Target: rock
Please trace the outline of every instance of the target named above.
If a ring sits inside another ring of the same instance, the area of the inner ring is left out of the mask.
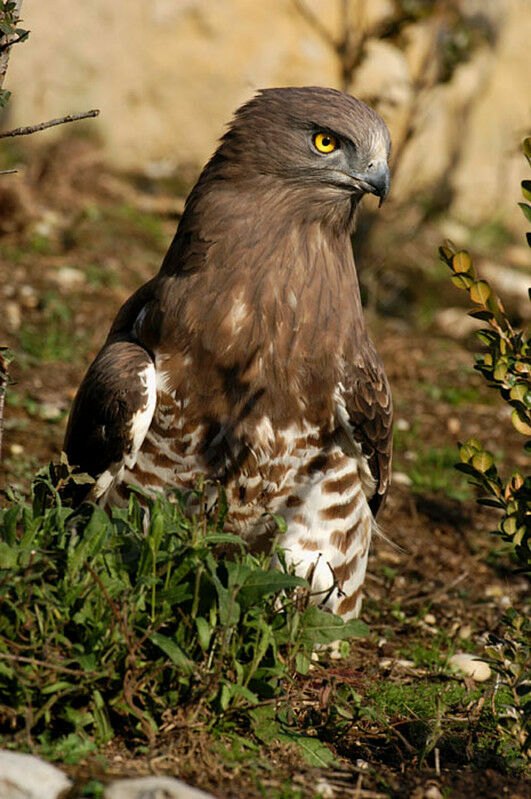
[[[392,475],[392,481],[396,484],[404,486],[412,486],[412,481],[411,479],[406,473],[394,471]]]
[[[396,429],[400,431],[408,431],[410,428],[410,424],[406,419],[400,418],[396,420],[395,425]]]
[[[459,653],[452,656],[449,660],[449,664],[453,665],[465,674],[478,682],[482,682],[489,679],[491,675],[491,670],[489,666],[486,662],[479,659],[474,654],[463,653]]]
[[[472,628],[470,625],[466,624],[459,628],[458,633],[459,638],[465,640],[469,639],[472,633]]]
[[[20,444],[16,443],[12,443],[10,447],[10,453],[11,455],[16,457],[22,455],[24,451],[24,447]]]
[[[10,300],[5,303],[4,310],[6,325],[10,331],[15,332],[20,328],[22,319],[20,306],[14,300]]]
[[[333,787],[329,783],[323,779],[319,779],[315,785],[315,789],[317,794],[324,799],[331,799],[335,796],[335,792]]]
[[[424,792],[424,799],[443,799],[443,795],[437,786],[431,784]]]
[[[453,435],[457,435],[461,428],[461,424],[460,420],[456,417],[449,417],[447,420],[447,428],[449,432]]]
[[[212,795],[190,786],[181,781],[174,778],[162,776],[147,776],[138,778],[117,780],[108,785],[104,793],[104,799],[215,799]]]
[[[50,276],[59,284],[60,288],[67,289],[67,290],[77,288],[86,282],[86,277],[84,273],[77,269],[70,267],[62,267]]]
[[[61,799],[66,796],[70,789],[72,783],[59,769],[32,755],[0,750],[0,799]]]
[[[427,624],[431,625],[435,625],[436,623],[436,619],[434,615],[430,613],[427,613],[424,617],[424,622]]]

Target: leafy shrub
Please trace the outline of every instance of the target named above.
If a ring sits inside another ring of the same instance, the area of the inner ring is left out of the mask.
[[[111,517],[98,507],[87,503],[75,511],[62,505],[48,470],[34,480],[31,503],[16,502],[0,512],[0,719],[4,730],[39,737],[44,743],[74,735],[105,741],[114,731],[153,739],[162,722],[175,713],[182,725],[220,727],[228,718],[239,717],[258,734],[265,721],[271,734],[279,736],[283,730],[275,712],[284,705],[298,674],[306,674],[314,646],[365,633],[365,625],[358,621],[346,622],[308,603],[310,588],[305,581],[286,570],[269,570],[269,558],[249,555],[241,538],[223,532],[223,511],[214,519],[187,519],[182,498],[148,500],[150,524],[135,494],[126,509],[113,508]],[[265,701],[273,704],[264,717],[258,706]],[[220,559],[219,547],[232,550]]]
[[[514,428],[526,438],[524,449],[531,453],[531,344],[525,331],[514,330],[501,302],[487,281],[477,278],[470,256],[465,250],[457,252],[449,242],[440,248],[441,259],[451,268],[453,284],[466,291],[476,307],[469,315],[487,322],[488,326],[476,333],[486,350],[476,355],[475,368],[511,408],[510,418]],[[490,496],[478,498],[478,503],[501,510],[497,528],[493,533],[509,543],[521,572],[529,576],[531,572],[531,476],[516,471],[506,479],[501,476],[493,454],[483,448],[478,439],[472,438],[459,446],[461,462],[455,467],[469,476],[471,482],[486,492]],[[503,637],[490,636],[488,653],[501,685],[508,689],[508,701],[499,718],[502,746],[507,737],[516,743],[525,760],[531,753],[531,675],[529,667],[531,653],[529,620],[511,609],[503,619],[505,631]],[[525,180],[521,184],[524,198],[531,201],[531,181]],[[531,138],[524,140],[524,153],[531,166]],[[531,222],[531,204],[519,203],[527,219]],[[527,242],[531,247],[531,234],[527,233]]]

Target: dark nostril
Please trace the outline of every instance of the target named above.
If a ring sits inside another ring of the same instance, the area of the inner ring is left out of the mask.
[[[374,163],[372,162],[368,164],[368,168],[369,170],[373,168],[374,167]]]

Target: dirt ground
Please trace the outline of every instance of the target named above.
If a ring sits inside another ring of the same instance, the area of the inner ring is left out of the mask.
[[[451,466],[457,459],[456,442],[475,436],[494,453],[503,455],[506,470],[526,467],[521,437],[511,428],[506,410],[473,370],[473,338],[453,339],[439,333],[409,286],[400,312],[368,316],[392,386],[396,412],[395,480],[380,520],[383,536],[374,540],[363,615],[371,630],[370,638],[354,642],[349,659],[307,678],[310,695],[337,681],[351,681],[362,700],[377,688],[381,702],[386,685],[415,686],[420,693],[434,690],[442,695],[458,681],[472,697],[475,683],[450,676],[436,662],[452,651],[482,652],[486,633],[498,630],[503,610],[523,603],[528,587],[522,577],[512,575],[507,559],[486,532],[496,526],[494,511],[476,506],[474,489]],[[156,271],[171,239],[182,203],[171,186],[113,176],[99,165],[97,152],[86,142],[73,140],[28,163],[15,191],[4,176],[0,194],[0,342],[15,350],[5,415],[0,481],[26,492],[33,471],[60,453],[70,401],[88,364],[104,340],[112,318],[127,295]],[[514,797],[529,796],[529,784],[486,748],[479,758],[473,732],[453,741],[444,739],[420,763],[415,726],[426,722],[414,708],[411,713],[386,707],[389,729],[365,719],[351,729],[342,745],[333,744],[341,769],[324,771],[306,767],[283,746],[269,749],[266,761],[251,769],[247,758],[204,750],[204,742],[167,733],[153,752],[137,754],[119,738],[98,758],[69,767],[81,787],[87,780],[134,773],[171,773],[223,797],[293,796],[376,797]],[[434,303],[444,303],[454,290],[436,267],[437,226],[433,222],[431,233],[422,232],[423,259],[433,262]],[[373,250],[364,250],[363,275],[367,274]],[[462,723],[467,719],[466,701],[459,711]],[[400,247],[395,246],[392,264],[400,261]]]

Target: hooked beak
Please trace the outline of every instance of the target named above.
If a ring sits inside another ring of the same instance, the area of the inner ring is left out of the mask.
[[[369,165],[365,179],[369,187],[369,191],[380,198],[379,207],[380,207],[388,194],[390,186],[390,171],[386,160],[375,161]]]
[[[369,193],[373,193],[380,198],[379,207],[381,206],[389,191],[390,183],[390,171],[386,160],[382,159],[371,162],[367,167],[367,171],[362,174],[356,174],[355,176],[360,182],[364,190]]]

